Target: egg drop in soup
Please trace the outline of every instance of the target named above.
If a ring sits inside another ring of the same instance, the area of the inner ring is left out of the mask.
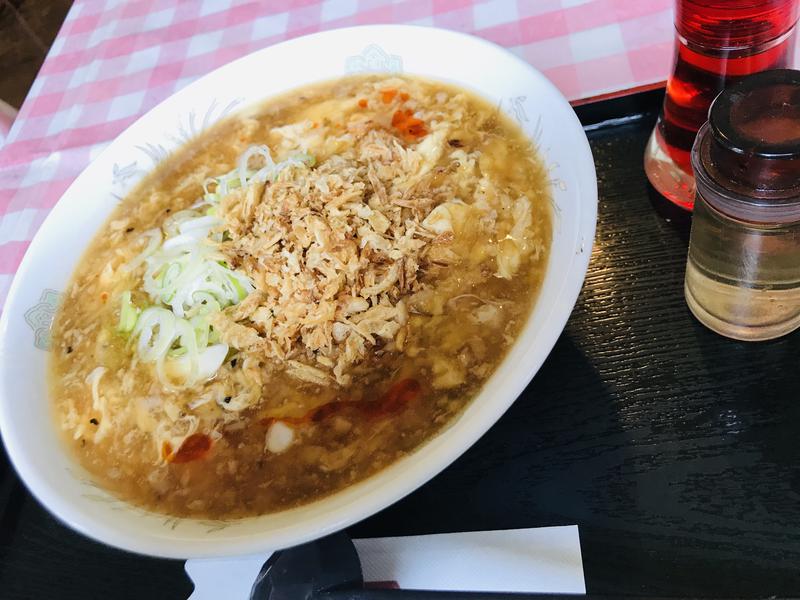
[[[455,420],[490,377],[525,324],[544,277],[552,235],[550,188],[544,165],[524,133],[494,106],[464,89],[412,77],[354,76],[300,89],[223,120],[166,159],[121,201],[80,260],[53,325],[50,385],[57,425],[70,449],[98,484],[124,500],[165,515],[228,519],[271,513],[317,500],[368,477],[409,454]]]

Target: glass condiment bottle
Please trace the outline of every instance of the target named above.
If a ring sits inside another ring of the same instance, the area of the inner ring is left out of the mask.
[[[690,309],[699,320],[717,333],[740,340],[765,340],[781,336],[800,326],[800,70],[773,70],[751,76],[722,92],[712,104],[708,121],[699,132],[692,151],[692,161],[697,187],[685,282],[685,296]]]
[[[694,182],[690,162],[690,151],[697,132],[706,120],[710,104],[721,90],[750,74],[766,70],[783,68],[791,66],[796,37],[800,0],[677,0],[675,16],[676,38],[672,73],[667,83],[666,94],[662,110],[645,152],[644,165],[650,182],[664,196],[681,207],[691,210],[694,202]]]

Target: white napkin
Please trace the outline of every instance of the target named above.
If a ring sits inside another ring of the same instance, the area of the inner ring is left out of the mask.
[[[361,562],[365,582],[396,582],[401,589],[561,593],[584,594],[585,589],[577,525],[560,527],[472,532],[353,540]],[[193,559],[186,562],[185,569],[196,587],[189,600],[216,600],[223,597],[232,600],[247,600],[253,583],[269,554],[217,559]]]

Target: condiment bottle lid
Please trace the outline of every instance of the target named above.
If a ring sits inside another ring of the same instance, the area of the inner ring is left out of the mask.
[[[709,110],[709,120],[698,132],[691,158],[699,195],[719,211],[739,220],[768,225],[778,225],[800,222],[800,70],[773,70],[751,75],[719,94]]]
[[[784,69],[761,72],[748,77],[720,93],[709,110],[709,124],[711,141],[709,149],[710,174],[720,185],[747,196],[777,201],[800,196],[800,71]]]

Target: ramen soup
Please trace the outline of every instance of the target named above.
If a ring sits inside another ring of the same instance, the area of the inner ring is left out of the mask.
[[[311,502],[366,478],[414,450],[456,418],[496,368],[525,323],[544,275],[552,233],[549,186],[542,162],[522,132],[491,105],[464,90],[414,78],[358,77],[303,88],[223,121],[169,157],[120,202],[79,263],[54,322],[50,386],[58,425],[79,461],[103,487],[131,503],[168,515],[223,519],[263,514]]]

